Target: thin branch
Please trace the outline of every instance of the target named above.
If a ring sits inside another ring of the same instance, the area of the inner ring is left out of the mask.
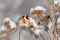
[[[43,40],[45,40],[45,39],[42,35],[41,33],[40,36],[41,36]]]

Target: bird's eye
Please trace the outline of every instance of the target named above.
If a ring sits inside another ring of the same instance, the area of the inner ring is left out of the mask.
[[[26,16],[26,19],[29,19],[29,16]]]

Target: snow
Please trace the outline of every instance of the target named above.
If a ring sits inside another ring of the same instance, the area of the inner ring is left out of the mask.
[[[34,31],[34,28],[29,29],[32,31]]]
[[[4,22],[6,22],[11,21],[9,17],[6,17],[4,20]]]
[[[57,21],[57,23],[60,23],[60,18],[58,18]]]
[[[59,15],[59,12],[57,12],[56,15]]]
[[[16,28],[16,26],[15,22],[11,21],[10,20],[10,24],[11,28]]]
[[[6,17],[4,20],[4,22],[8,22],[9,21],[11,28],[16,28],[16,26],[15,22],[11,21],[9,17]]]
[[[33,9],[37,10],[41,10],[45,11],[46,9],[45,8],[41,6],[38,6]]]
[[[30,23],[32,23],[35,28],[39,27],[36,22],[33,18],[30,18]]]
[[[30,11],[30,13],[35,9],[31,8]]]
[[[59,3],[58,2],[57,0],[54,0],[54,3],[55,5]]]
[[[57,5],[55,4],[59,4],[60,7],[60,0],[54,0],[54,4]]]
[[[41,10],[45,12],[47,10],[42,6],[38,6],[30,9],[30,13],[35,10]]]
[[[6,30],[6,26],[2,25],[0,29],[2,30]]]
[[[35,34],[40,34],[41,32],[41,30],[37,29],[35,30],[34,31]]]

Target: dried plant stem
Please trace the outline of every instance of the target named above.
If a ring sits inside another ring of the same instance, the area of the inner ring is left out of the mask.
[[[49,13],[50,13],[53,25],[52,29],[53,28],[54,29],[56,25],[55,24],[54,16],[55,14],[54,13],[53,6],[51,2],[53,0],[48,0],[48,5],[49,3],[48,7],[49,5]],[[55,38],[57,32],[53,30],[51,31],[54,31],[54,34],[51,34],[54,36],[50,36],[52,37],[51,40],[57,40],[56,38],[57,38],[56,36]],[[55,36],[53,35],[55,34]],[[53,38],[54,39],[52,39],[52,38]]]
[[[51,40],[50,33],[48,32],[46,32],[47,36],[48,36],[49,40]]]
[[[23,29],[23,27],[19,32],[19,40],[21,40],[20,37],[21,33]]]
[[[43,40],[45,40],[45,39],[42,35],[41,33],[40,36],[41,36]]]
[[[54,35],[53,40],[58,40],[57,31],[57,22],[58,16],[56,16],[56,20],[54,30],[53,37]]]

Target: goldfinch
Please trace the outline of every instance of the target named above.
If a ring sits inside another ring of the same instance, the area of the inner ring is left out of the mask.
[[[29,18],[30,18],[28,14],[26,14],[18,20],[18,22],[19,26],[24,27],[28,27],[29,25],[28,26],[29,22]]]

